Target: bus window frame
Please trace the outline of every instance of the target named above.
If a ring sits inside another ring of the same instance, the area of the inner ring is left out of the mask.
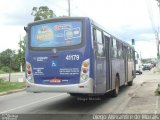
[[[123,59],[123,55],[122,44],[120,40],[117,40],[117,58],[119,59]]]
[[[92,26],[92,31],[93,35],[92,33],[93,39],[94,48],[96,49],[96,56],[99,58],[105,58],[104,44],[104,36],[103,38],[104,34],[103,36],[103,30],[102,30],[97,27],[93,25]],[[97,39],[97,31],[99,31],[101,33],[102,43],[98,42]],[[103,48],[102,47],[103,56],[100,56],[98,53],[98,45],[102,46]]]
[[[53,49],[55,49],[59,51],[67,50],[78,49],[83,47],[84,45],[85,47],[86,37],[86,20],[82,18],[76,19],[78,18],[68,18],[64,19],[52,19],[41,21],[36,22],[28,24],[28,28],[27,26],[28,32],[27,31],[28,41],[28,49],[34,51],[49,51]],[[32,26],[36,26],[37,25],[50,23],[57,22],[73,22],[71,21],[77,22],[81,22],[82,24],[81,39],[81,43],[76,45],[67,46],[55,47],[32,47],[31,44],[31,30]]]
[[[128,58],[128,61],[131,61],[131,49],[132,48],[128,47],[128,56],[127,54]]]
[[[112,59],[117,59],[118,57],[118,52],[117,43],[117,39],[113,37],[112,38],[112,52],[111,53]],[[115,55],[115,53],[116,53],[116,54]]]

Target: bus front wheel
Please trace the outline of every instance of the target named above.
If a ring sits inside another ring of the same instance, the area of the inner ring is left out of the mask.
[[[112,95],[113,97],[117,97],[119,93],[120,82],[118,77],[116,77],[115,84],[115,89],[113,91]]]

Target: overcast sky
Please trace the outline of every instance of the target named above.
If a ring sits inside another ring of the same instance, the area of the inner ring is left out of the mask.
[[[90,17],[108,30],[108,32],[125,41],[131,44],[131,40],[133,37],[136,41],[135,49],[141,54],[143,58],[156,57],[156,43],[155,38],[149,16],[153,18],[152,19],[157,30],[160,22],[160,15],[157,4],[156,0],[71,0],[71,16],[86,16]],[[56,15],[59,16],[68,15],[67,6],[67,0],[5,0],[0,2],[0,36],[1,34],[0,43],[0,52],[8,48],[12,49],[17,50],[18,46],[18,42],[20,39],[20,34],[22,38],[25,34],[25,31],[23,29],[24,26],[27,26],[28,23],[33,22],[33,16],[31,16],[32,9],[35,5],[37,7],[46,5],[55,12]]]

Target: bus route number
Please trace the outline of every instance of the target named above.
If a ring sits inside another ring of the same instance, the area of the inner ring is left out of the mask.
[[[79,60],[79,55],[67,55],[66,58],[66,60]]]

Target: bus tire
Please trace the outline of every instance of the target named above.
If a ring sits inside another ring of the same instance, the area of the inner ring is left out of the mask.
[[[128,82],[128,86],[132,86],[133,84],[133,80]]]
[[[80,97],[85,95],[86,94],[74,93],[70,93],[69,92],[70,96],[75,97]]]
[[[79,95],[75,93],[69,93],[71,97],[72,96],[75,97]]]
[[[113,98],[114,97],[117,97],[119,93],[119,89],[120,85],[119,77],[117,75],[116,77],[115,84],[115,88],[112,93]]]

